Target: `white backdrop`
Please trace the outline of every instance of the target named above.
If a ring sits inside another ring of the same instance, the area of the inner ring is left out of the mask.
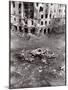
[[[8,90],[8,86],[9,82],[8,83],[9,79],[9,0],[0,0],[0,90]],[[36,2],[41,1],[39,2],[52,3],[56,3],[67,4],[67,5],[68,6],[68,1],[68,0],[20,0],[20,1],[31,1]],[[32,89],[28,88],[27,90],[46,90],[44,89],[50,90],[54,90],[55,89],[56,90],[58,89],[65,90],[63,89],[67,90],[68,86],[61,86],[57,87],[50,87],[36,88],[30,88]],[[66,34],[67,34],[66,36],[67,36],[66,38],[68,38],[68,37],[67,35],[68,35],[68,30]],[[68,47],[66,48],[67,50],[68,51]],[[68,21],[68,17],[67,20],[65,21]],[[17,0],[14,1],[19,1]],[[68,9],[68,7],[67,6],[67,9]],[[68,11],[67,14],[68,16]],[[67,25],[68,27],[68,22]],[[67,54],[68,57],[68,52]],[[68,83],[68,78],[67,81]],[[67,27],[66,29],[68,29]],[[66,65],[68,66],[68,64]],[[68,67],[67,68],[68,71]],[[20,90],[19,88],[18,90]]]

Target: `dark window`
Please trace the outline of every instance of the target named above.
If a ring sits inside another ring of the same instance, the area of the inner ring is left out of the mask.
[[[16,2],[12,1],[13,5],[13,7],[15,7],[15,3]]]
[[[19,14],[21,14],[21,10],[19,10]]]
[[[45,21],[45,24],[47,24],[47,21]]]
[[[28,28],[24,28],[24,32],[27,33],[28,33]]]
[[[22,28],[23,27],[19,26],[19,31],[22,32]]]
[[[31,31],[32,34],[35,34],[35,30],[36,32],[35,28],[32,28]]]
[[[53,5],[52,2],[51,5]]]
[[[50,13],[50,17],[51,19],[51,15]]]
[[[42,8],[41,6],[39,11],[43,11],[43,6]]]
[[[43,21],[41,21],[41,25],[43,25]]]
[[[49,17],[48,16],[48,14],[45,14],[45,18]]]
[[[19,22],[21,22],[21,18],[20,17]]]
[[[19,8],[21,8],[21,3],[19,3]]]
[[[42,30],[42,28],[40,31],[41,34]]]
[[[28,9],[28,2],[23,2],[24,6],[24,9]]]
[[[14,21],[16,21],[16,18],[14,18]]]
[[[38,3],[35,4],[38,6]]]
[[[41,18],[43,18],[43,15],[41,15]]]
[[[44,35],[46,33],[46,29],[44,29]]]
[[[15,3],[16,2],[12,1],[13,7],[15,7]]]
[[[17,26],[14,25],[15,31],[17,31]]]
[[[33,26],[33,22],[32,20],[32,24]]]
[[[61,11],[61,9],[59,9],[59,14]]]
[[[50,33],[50,28],[48,28],[48,33]]]
[[[26,19],[25,24],[27,24],[27,20]]]

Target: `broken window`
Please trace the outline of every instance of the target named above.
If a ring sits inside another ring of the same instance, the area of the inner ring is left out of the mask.
[[[15,3],[16,2],[12,1],[13,5],[13,7],[15,7]]]
[[[41,15],[41,18],[43,18],[43,15]]]
[[[43,25],[43,21],[41,21],[41,25]]]
[[[43,11],[43,7],[40,7],[40,11],[39,9],[40,12]]]
[[[48,16],[48,14],[45,14],[45,18],[49,17]]]

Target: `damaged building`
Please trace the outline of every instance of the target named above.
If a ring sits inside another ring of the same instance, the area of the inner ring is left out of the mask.
[[[61,4],[44,3],[30,2],[23,2],[19,1],[15,2],[16,1],[11,1],[11,29],[17,32],[21,32],[23,34],[25,33],[38,34],[40,33],[44,35],[52,31],[53,30],[57,32],[59,32],[60,28],[62,33],[63,31],[64,33],[65,23],[65,5]]]

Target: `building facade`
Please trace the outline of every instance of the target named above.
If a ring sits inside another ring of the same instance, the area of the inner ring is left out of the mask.
[[[36,3],[31,2],[27,2],[15,1],[11,1],[11,22],[12,26],[16,28],[16,31],[21,32],[27,33],[26,32],[26,31],[30,33],[45,33],[43,34],[47,33],[52,30],[53,26],[53,21],[56,21],[54,20],[58,18],[59,20],[60,18],[59,23],[59,24],[64,25],[65,23],[65,5],[61,4],[44,3],[38,3],[34,2]],[[26,26],[27,30],[24,29]]]

